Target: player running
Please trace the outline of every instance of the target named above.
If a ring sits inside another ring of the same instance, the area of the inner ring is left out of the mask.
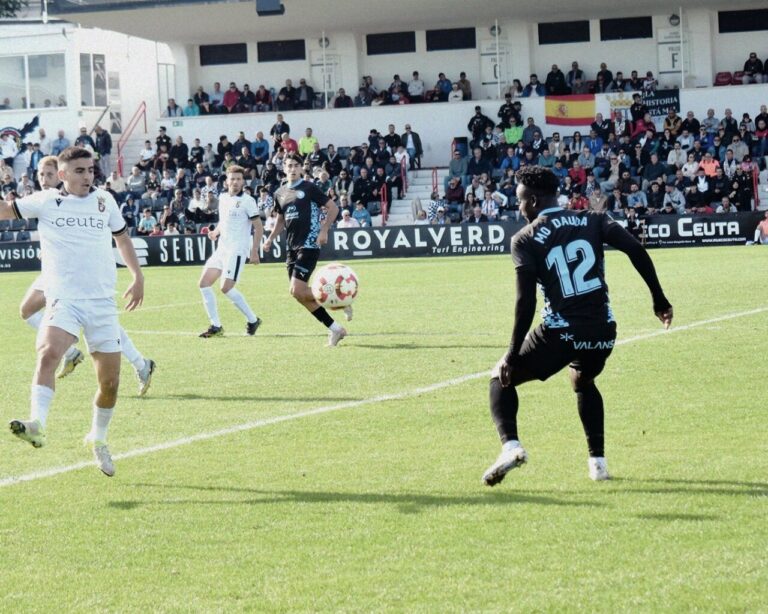
[[[278,236],[285,226],[287,233],[286,241],[287,257],[286,263],[290,280],[289,293],[312,314],[315,318],[329,329],[328,345],[334,347],[347,335],[347,331],[332,319],[329,313],[316,301],[308,284],[319,258],[320,247],[326,244],[328,239],[328,230],[338,214],[338,209],[333,199],[329,199],[315,184],[302,179],[302,159],[296,154],[289,154],[284,157],[283,168],[286,175],[287,182],[276,191],[274,197],[274,209],[278,214],[274,228],[264,245],[264,252],[270,252],[274,238]],[[324,220],[320,220],[321,205],[327,206],[327,214]],[[352,311],[350,307],[344,309],[348,321],[352,316]]]
[[[38,218],[46,301],[46,312],[38,332],[37,345],[38,359],[31,389],[30,419],[10,421],[10,430],[14,435],[38,448],[46,443],[45,427],[54,392],[56,368],[68,348],[76,342],[82,328],[95,368],[99,387],[94,400],[92,427],[85,440],[92,445],[97,466],[106,476],[114,476],[115,467],[107,445],[107,430],[113,414],[117,396],[121,358],[119,325],[114,295],[117,276],[112,247],[113,235],[122,259],[133,276],[133,281],[124,294],[129,299],[125,309],[132,310],[143,303],[144,279],[126,225],[112,196],[106,191],[94,188],[94,161],[91,153],[83,147],[69,147],[60,154],[58,175],[65,185],[61,191],[45,190],[16,201],[12,204],[0,200],[0,219]]]
[[[242,190],[245,186],[244,170],[241,166],[229,166],[226,172],[228,192],[219,198],[219,223],[215,229],[207,234],[210,240],[218,241],[215,251],[205,264],[199,283],[205,309],[211,322],[209,328],[199,335],[204,339],[223,335],[223,328],[219,316],[215,294],[211,286],[221,276],[220,290],[246,317],[246,333],[253,336],[262,322],[253,312],[242,294],[234,287],[239,279],[247,259],[254,265],[259,265],[259,248],[263,232],[263,227],[258,206],[253,198]],[[251,238],[251,227],[254,232]]]
[[[122,353],[133,366],[139,383],[138,390],[139,396],[144,396],[149,389],[154,371],[156,367],[154,360],[144,358],[128,336],[124,329],[120,326],[120,344]],[[45,300],[43,275],[41,274],[35,280],[27,291],[20,305],[20,317],[35,330],[39,330],[44,314]],[[42,190],[54,189],[59,185],[58,172],[58,159],[54,156],[45,156],[38,164],[38,180]],[[74,344],[67,349],[57,374],[57,378],[63,378],[70,374],[84,359],[83,353]]]
[[[511,251],[517,274],[517,294],[514,325],[509,349],[493,369],[490,384],[491,413],[502,442],[502,452],[482,477],[485,485],[492,486],[502,481],[507,473],[527,462],[527,455],[518,438],[517,422],[518,398],[516,386],[535,379],[545,380],[568,365],[572,387],[576,394],[578,410],[587,440],[589,477],[594,480],[610,479],[604,453],[604,403],[594,381],[601,372],[615,344],[616,326],[610,306],[604,275],[604,242],[625,253],[650,290],[655,314],[668,329],[674,312],[663,292],[650,257],[642,246],[620,225],[603,213],[564,210],[557,205],[558,179],[549,169],[533,165],[517,172],[517,197],[522,214],[530,223],[513,237]],[[544,295],[543,323],[529,333],[535,311],[537,282]]]

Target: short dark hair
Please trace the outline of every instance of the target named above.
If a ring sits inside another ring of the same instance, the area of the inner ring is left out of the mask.
[[[58,159],[59,165],[75,160],[82,159],[92,159],[93,155],[88,149],[76,146],[72,146],[65,149],[59,154]]]
[[[518,170],[516,174],[516,179],[518,183],[535,192],[546,195],[556,196],[559,186],[559,180],[548,168],[536,165],[531,165]]]
[[[302,164],[303,166],[303,160],[301,156],[297,153],[293,152],[290,153],[284,156],[283,161],[284,163],[290,160],[295,162],[301,166]]]

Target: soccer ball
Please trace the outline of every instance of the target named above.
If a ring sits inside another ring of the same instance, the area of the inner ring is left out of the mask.
[[[324,307],[332,309],[341,309],[352,304],[358,293],[358,278],[355,272],[345,264],[336,262],[325,265],[315,273],[311,287],[315,299]]]

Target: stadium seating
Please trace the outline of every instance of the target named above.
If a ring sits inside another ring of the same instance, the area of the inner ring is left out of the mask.
[[[714,86],[724,86],[731,85],[733,78],[731,72],[717,72],[714,82]]]
[[[10,242],[14,241],[15,237],[14,233],[10,231],[3,231],[0,235],[0,242]]]
[[[0,232],[6,231],[10,229],[10,221],[8,220],[0,220]]]
[[[742,85],[743,83],[744,72],[742,71],[737,71],[733,73],[732,85]]]

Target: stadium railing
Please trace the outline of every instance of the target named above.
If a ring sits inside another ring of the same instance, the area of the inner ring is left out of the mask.
[[[401,179],[402,187],[400,193],[400,197],[401,199],[405,198],[406,192],[407,194],[408,185],[407,166],[404,157],[401,161]]]
[[[381,211],[382,219],[382,224],[384,227],[387,223],[388,215],[388,187],[386,183],[381,185],[380,194]]]
[[[117,145],[118,165],[118,171],[121,176],[124,176],[123,167],[123,152],[126,144],[132,135],[139,122],[143,117],[144,133],[147,133],[147,109],[146,102],[142,101],[128,123],[119,140]]]
[[[432,192],[438,192],[438,172],[436,167],[435,166],[432,170]]]

